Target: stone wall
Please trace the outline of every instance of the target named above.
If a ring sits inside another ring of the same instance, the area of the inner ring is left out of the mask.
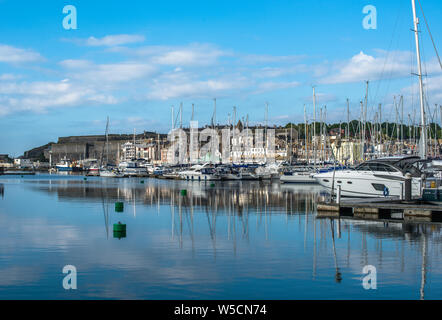
[[[115,163],[121,151],[121,145],[129,141],[133,141],[133,135],[127,134],[113,134],[108,136],[109,143],[107,147],[105,146],[106,142],[106,137],[103,135],[81,136],[60,137],[57,143],[53,144],[49,149],[45,151],[45,155],[49,160],[49,151],[51,152],[52,164],[54,165],[65,158],[74,161],[86,159],[95,159],[100,160],[103,156],[103,163],[106,163],[106,154],[108,154],[108,159],[110,163]],[[136,135],[136,140],[138,141],[152,138],[157,139],[157,134],[152,132],[143,132],[145,133]],[[166,136],[160,133],[160,140]]]

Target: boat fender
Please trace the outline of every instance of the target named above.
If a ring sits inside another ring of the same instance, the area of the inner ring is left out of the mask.
[[[384,197],[390,196],[389,195],[389,191],[388,187],[384,187],[383,193]]]

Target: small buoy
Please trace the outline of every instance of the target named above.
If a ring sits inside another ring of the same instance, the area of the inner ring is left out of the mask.
[[[143,184],[144,184],[144,180],[141,180],[140,183]]]
[[[123,223],[119,222],[118,223],[113,225],[113,237],[118,239],[125,238],[126,236],[126,224],[121,224]]]
[[[122,202],[116,202],[115,205],[115,211],[118,212],[123,212],[124,208],[124,203]]]
[[[126,231],[126,224],[121,224],[123,223],[119,222],[113,225],[113,231],[122,232],[122,231]]]
[[[211,186],[209,187],[215,187],[215,184],[213,183],[209,185]]]
[[[185,189],[181,190],[181,194],[182,196],[186,196],[187,195],[187,191],[188,190]]]
[[[122,238],[126,238],[126,231],[113,231],[113,237],[116,238],[120,239]]]
[[[21,175],[21,179],[22,178],[25,176]]]
[[[87,178],[85,176],[83,180],[86,181],[87,181]]]

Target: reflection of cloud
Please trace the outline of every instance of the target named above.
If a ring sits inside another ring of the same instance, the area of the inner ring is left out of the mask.
[[[61,292],[53,291],[45,294],[58,295],[50,298],[66,298],[70,295],[61,289],[62,265],[71,264],[77,266],[79,290],[75,293],[81,298],[120,298],[125,299],[148,298],[257,298],[327,298],[370,298],[361,286],[361,271],[366,262],[377,266],[379,290],[376,297],[394,297],[389,288],[395,285],[403,290],[402,295],[412,296],[420,263],[420,238],[404,244],[404,272],[400,271],[401,228],[397,224],[387,227],[382,223],[370,223],[340,219],[342,238],[338,238],[336,219],[334,223],[337,263],[343,276],[343,282],[337,286],[334,282],[335,269],[329,219],[316,219],[311,211],[306,215],[306,204],[312,205],[314,196],[322,187],[255,183],[225,183],[219,188],[210,188],[203,184],[180,181],[163,181],[147,179],[142,186],[135,180],[110,180],[92,179],[86,183],[81,179],[59,179],[52,180],[28,181],[23,188],[11,188],[5,201],[7,210],[0,206],[0,225],[7,226],[0,235],[0,257],[8,257],[0,260],[0,286],[22,286],[26,298],[26,286],[33,286],[32,291],[47,290],[36,287],[56,278]],[[439,280],[440,270],[439,243],[430,237],[429,251],[432,279]],[[13,201],[16,195],[45,205],[43,210],[32,215],[20,214],[25,206]],[[119,220],[127,223],[127,238],[119,240],[112,238],[112,223]],[[193,211],[187,205],[180,208],[178,204],[184,202],[178,191],[184,188],[188,190],[188,199],[197,192],[205,197],[193,202]],[[106,238],[102,205],[103,193],[109,197],[104,199],[109,209],[111,238]],[[40,268],[46,272],[43,277],[20,267],[35,257]],[[113,203],[116,198],[126,200],[124,213],[113,212]],[[266,195],[256,196],[260,190],[274,201],[264,208],[260,202]],[[440,234],[440,226],[426,226],[425,234]],[[26,278],[21,283],[18,278],[21,273],[32,274],[39,279]],[[232,206],[236,206],[244,201],[243,211],[239,215]],[[314,252],[316,255],[316,277],[312,277]],[[132,214],[134,196],[137,210],[136,218]],[[153,196],[158,196],[161,203],[157,212],[157,198],[150,202]],[[316,251],[312,248],[316,234]],[[172,219],[172,200],[175,205]],[[175,225],[172,239],[172,220]],[[14,281],[9,282],[3,272]],[[57,192],[58,197],[53,197],[51,192]],[[414,232],[423,232],[414,227]]]
[[[30,283],[35,283],[41,279],[41,266],[22,267],[24,266],[12,266],[10,267],[0,268],[0,286],[11,286],[26,285],[30,285]]]

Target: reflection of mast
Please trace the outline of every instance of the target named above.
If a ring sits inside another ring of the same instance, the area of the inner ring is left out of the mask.
[[[212,224],[209,217],[209,213],[207,207],[207,205],[205,209],[209,228],[210,235],[212,242],[213,249],[214,251],[214,256],[216,260],[216,231],[214,227],[213,226],[213,211],[212,214]]]
[[[192,248],[192,252],[194,252],[194,230],[193,215],[194,211],[193,204],[193,194],[190,199],[190,212],[191,226],[190,230],[191,234]]]
[[[420,297],[420,300],[424,300],[425,296],[425,292],[424,292],[426,281],[426,275],[427,255],[427,237],[424,231],[423,235],[422,248],[422,258],[421,277]]]
[[[304,225],[305,223],[304,234],[304,251],[305,253],[306,245],[307,234],[308,222],[308,213],[309,212],[305,211],[305,218]]]
[[[314,248],[313,255],[313,278],[315,278],[316,274],[316,218],[314,218],[314,241],[313,250]],[[307,211],[307,208],[306,209]]]
[[[108,240],[109,228],[109,212],[108,208],[107,195],[106,198],[106,207],[105,204],[105,198],[103,194],[103,190],[101,187],[102,202],[104,217],[105,227],[106,233],[106,237]]]
[[[171,202],[171,206],[172,222],[172,240],[174,239],[174,235],[175,221],[174,203],[174,193],[172,192]]]
[[[136,188],[134,188],[133,191],[133,207],[134,217],[136,217],[136,202],[135,204],[136,198],[135,200],[136,196]]]
[[[267,218],[267,202],[265,201],[264,211],[265,213],[265,235],[267,241],[268,239],[268,233]]]
[[[350,257],[351,251],[350,242],[351,244],[350,239],[350,225],[347,225],[348,238],[347,245],[347,267],[351,266],[350,265]]]
[[[183,236],[182,238],[183,233],[183,229],[182,212],[182,197],[180,197],[179,200],[178,204],[179,208],[179,213],[180,229],[179,238],[180,248],[184,247],[183,246]]]
[[[334,228],[333,226],[334,222],[331,218],[330,221],[330,223],[332,239],[333,250],[335,267],[336,272],[335,276],[335,280],[336,282],[340,282],[342,281],[342,277],[340,271],[339,273],[339,268],[337,262],[337,258],[335,244],[334,232]]]

